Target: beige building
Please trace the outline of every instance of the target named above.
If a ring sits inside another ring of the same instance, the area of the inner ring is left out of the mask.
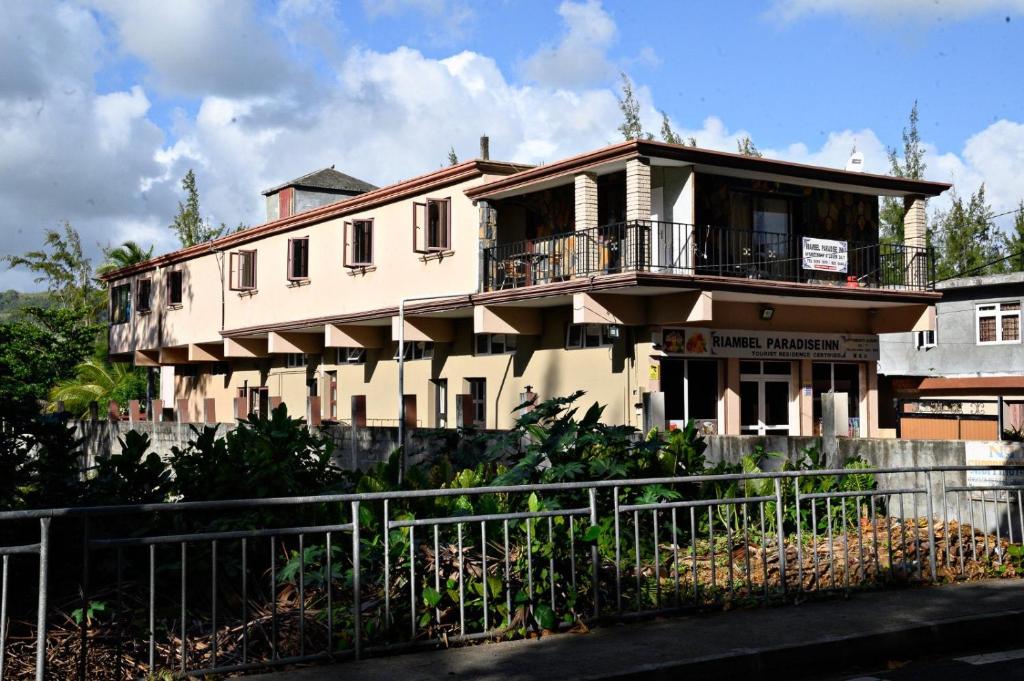
[[[813,434],[822,392],[848,393],[851,434],[876,435],[878,334],[934,328],[933,262],[925,244],[924,202],[950,185],[788,163],[649,141],[630,141],[537,167],[477,159],[375,190],[349,176],[336,191],[311,207],[296,200],[303,187],[283,185],[268,192],[268,223],[110,274],[112,359],[161,369],[163,398],[187,420],[229,420],[285,401],[291,412],[319,419],[393,426],[400,415],[422,427],[452,427],[472,422],[490,428],[508,427],[526,393],[545,398],[585,390],[586,400],[605,404],[604,421],[641,427],[672,427],[692,417],[706,429],[729,434]],[[878,197],[901,197],[908,208],[904,244],[879,244]],[[404,405],[399,404],[397,342],[404,328]]]

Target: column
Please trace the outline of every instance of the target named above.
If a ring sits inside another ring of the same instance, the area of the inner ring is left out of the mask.
[[[904,236],[905,256],[904,263],[906,275],[905,285],[910,288],[923,288],[928,281],[929,270],[926,250],[927,240],[926,201],[924,197],[916,195],[911,195],[904,198]]]
[[[595,173],[581,173],[576,175],[574,180],[575,206],[574,214],[576,235],[574,247],[566,250],[572,253],[572,263],[568,264],[568,276],[584,276],[596,272],[598,265],[598,256],[595,230],[598,225],[598,198],[597,179]]]
[[[639,157],[626,162],[626,216],[627,224],[621,257],[623,269],[633,271],[649,269],[650,247],[651,189],[651,171],[649,158]]]

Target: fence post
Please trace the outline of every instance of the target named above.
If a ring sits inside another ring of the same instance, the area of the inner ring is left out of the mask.
[[[783,594],[787,592],[786,577],[786,559],[784,543],[783,510],[783,499],[781,482],[780,478],[776,477],[774,483],[776,503],[777,540],[778,544],[780,581],[780,586]]]
[[[928,530],[929,552],[929,558],[931,579],[934,584],[937,580],[937,574],[935,552],[935,542],[932,487],[932,478],[931,471],[926,471],[926,478],[927,523]],[[944,528],[944,533],[948,536],[948,528]]]
[[[599,552],[596,540],[591,547],[592,573],[592,586],[593,594],[594,616],[596,619],[599,615]],[[592,528],[598,526],[598,515],[596,499],[596,488],[588,489],[590,509],[590,525]]]
[[[46,620],[48,579],[49,538],[50,518],[40,518],[40,525],[39,568],[37,624],[36,681],[44,681],[46,660]]]
[[[361,641],[361,605],[360,592],[361,588],[360,579],[360,530],[359,517],[360,501],[351,501],[352,517],[352,553],[353,575],[353,624],[354,634],[353,638],[355,659],[361,659],[362,648]]]
[[[2,575],[0,575],[0,679],[2,679],[4,674],[5,654],[7,631],[7,601],[9,561],[9,554],[2,555]]]

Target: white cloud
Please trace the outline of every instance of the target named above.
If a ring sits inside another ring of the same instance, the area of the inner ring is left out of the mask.
[[[582,2],[563,0],[558,10],[566,29],[559,43],[541,48],[523,62],[522,71],[526,77],[541,84],[570,88],[602,82],[615,74],[615,68],[607,57],[607,51],[617,37],[617,27],[598,0],[586,0]]]
[[[387,52],[345,47],[329,57],[334,71],[315,88],[269,92],[254,88],[212,88],[199,98],[196,112],[177,111],[169,140],[152,119],[150,85],[129,83],[103,95],[96,92],[94,78],[106,55],[101,31],[92,13],[70,5],[0,5],[10,35],[37,35],[40,40],[0,42],[0,204],[6,208],[0,218],[4,253],[20,253],[41,245],[41,230],[68,218],[81,231],[85,244],[98,256],[98,245],[130,238],[155,243],[158,253],[174,246],[169,225],[180,197],[180,181],[188,167],[196,170],[204,214],[216,222],[257,224],[264,220],[263,189],[327,164],[379,185],[423,173],[444,164],[449,145],[464,159],[476,155],[478,135],[490,134],[493,158],[532,163],[548,162],[619,140],[616,84],[578,85],[557,77],[523,83],[512,79],[488,56],[467,50],[439,60],[404,46]],[[1019,178],[1024,176],[1024,124],[999,120],[966,140],[961,150],[927,148],[928,178],[956,182],[967,195],[985,180],[994,208],[1013,207],[1020,196]],[[766,156],[842,168],[854,144],[866,155],[867,171],[886,172],[885,147],[873,130],[832,131],[819,143],[804,139],[764,149]],[[574,34],[607,46],[615,39],[615,26],[597,2],[563,3],[567,32],[561,43],[537,54],[551,58]],[[701,122],[672,121],[678,134],[696,137],[700,146],[732,152],[747,131],[711,115]],[[280,32],[316,14],[320,0],[290,0],[271,18]],[[192,69],[162,58],[155,49],[150,63],[153,83],[186,82]],[[645,128],[658,131],[661,117],[650,89],[638,81],[635,87]],[[221,50],[230,55],[245,53],[248,36],[224,33]],[[26,274],[1,272],[0,287],[32,285]],[[9,60],[26,65],[24,77],[3,70]],[[604,50],[596,58],[601,70],[610,68]],[[289,62],[282,69],[300,71],[302,66]]]
[[[1003,12],[1016,13],[1024,12],[1024,0],[776,0],[767,14],[784,22],[796,20],[809,15],[828,14],[840,14],[859,19],[897,21],[911,23],[923,23],[955,21],[986,14]]]
[[[137,2],[133,0],[94,0],[97,9],[111,18],[116,25],[121,49],[145,62],[150,68],[156,85],[173,93],[197,96],[216,94],[240,96],[279,91],[295,86],[300,74],[286,57],[282,48],[283,40],[275,40],[266,23],[258,20],[249,3],[226,0],[177,0],[173,2]]]
[[[409,38],[415,43],[419,42],[417,38],[425,38],[428,43],[435,45],[451,45],[456,39],[464,36],[476,20],[476,13],[468,0],[363,0],[362,5],[367,17],[371,20],[394,17],[410,12],[414,12],[424,15],[430,19],[421,26],[418,34]]]

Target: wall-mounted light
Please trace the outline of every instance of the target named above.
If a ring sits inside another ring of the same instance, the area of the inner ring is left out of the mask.
[[[619,338],[621,333],[620,326],[616,325],[609,325],[607,328],[607,332],[609,337],[615,339]]]
[[[774,315],[775,309],[771,306],[765,305],[760,308],[760,316],[761,320],[766,321],[771,321]]]

